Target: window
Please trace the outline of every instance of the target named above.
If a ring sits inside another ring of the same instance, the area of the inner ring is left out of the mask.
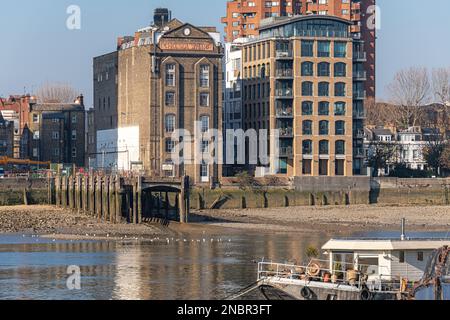
[[[335,162],[335,175],[338,176],[344,176],[345,172],[345,160],[341,159],[336,159]]]
[[[345,141],[339,140],[335,142],[335,154],[338,155],[345,155]]]
[[[319,110],[318,112],[319,116],[328,116],[329,114],[329,102],[319,102]]]
[[[76,130],[72,130],[71,134],[71,138],[74,142],[77,138],[77,131]]]
[[[72,116],[71,120],[72,124],[76,124],[77,122],[77,115],[72,115]]]
[[[301,43],[301,53],[302,57],[313,57],[313,52],[314,42],[309,40],[307,41],[303,40]]]
[[[40,138],[40,132],[39,131],[35,131],[33,134],[33,139],[35,140],[39,140]]]
[[[330,75],[330,64],[325,62],[322,62],[318,64],[318,76],[322,76],[329,77]]]
[[[335,105],[335,111],[334,109],[335,116],[345,116],[346,112],[346,103],[344,102],[336,102]]]
[[[325,120],[319,122],[319,135],[328,135],[329,133],[329,122]]]
[[[304,140],[302,144],[302,153],[305,155],[312,155],[313,151],[313,144],[311,140]]]
[[[335,126],[335,135],[345,135],[345,121],[336,121]]]
[[[322,176],[328,176],[328,164],[330,162],[326,159],[320,159],[319,162],[319,175]]]
[[[175,93],[173,92],[166,92],[165,97],[165,105],[168,106],[174,106],[175,104]]]
[[[202,140],[201,143],[201,152],[204,153],[208,153],[209,151],[209,141],[205,140]]]
[[[325,96],[329,96],[329,83],[327,82],[320,82],[318,86],[318,95],[323,97]]]
[[[303,62],[301,66],[301,75],[304,76],[313,76],[313,63],[311,62]]]
[[[72,154],[72,158],[76,158],[77,156],[77,151],[76,147],[73,147],[71,151],[72,151],[71,154]]]
[[[336,83],[335,86],[335,96],[340,97],[345,97],[346,95],[346,84],[344,83]]]
[[[400,251],[399,254],[399,263],[405,263],[405,251]]]
[[[209,171],[208,173],[209,169],[208,166],[203,160],[200,168],[200,173],[202,178],[207,178],[209,175]]]
[[[303,82],[302,85],[302,95],[305,96],[312,96],[313,94],[313,83],[311,82]]]
[[[203,116],[200,118],[201,124],[201,132],[204,133],[208,131],[209,129],[209,116]]]
[[[52,134],[52,139],[54,140],[58,140],[59,138],[59,132],[57,131],[53,131]]]
[[[202,92],[201,94],[200,92],[200,106],[203,107],[208,107],[209,105],[209,93]]]
[[[417,260],[420,261],[424,261],[424,252],[418,252],[417,255]]]
[[[319,143],[319,154],[322,155],[328,155],[329,153],[329,142],[326,140],[321,140]]]
[[[345,58],[346,56],[346,50],[347,44],[344,42],[335,42],[334,45],[334,56],[337,58]]]
[[[344,63],[336,63],[334,66],[334,76],[337,77],[346,77],[346,64]]]
[[[33,116],[33,123],[39,123],[39,115],[37,114],[33,114],[32,118]]]
[[[330,55],[330,42],[328,41],[318,41],[318,57],[329,57]]]
[[[308,116],[306,115],[312,115],[313,113],[313,102],[309,101],[306,101],[302,102],[302,115]]]
[[[166,69],[165,85],[168,86],[175,86],[175,82],[176,78],[175,75],[176,67],[175,69],[175,64],[167,64],[165,69]]]
[[[166,153],[174,153],[175,151],[175,141],[169,138],[165,140],[165,149]]]
[[[200,68],[200,87],[209,87],[209,75],[210,69],[209,65],[202,65]]]
[[[166,133],[170,133],[174,132],[175,128],[175,115],[166,115],[165,118],[165,129]]]
[[[54,149],[53,150],[53,155],[57,157],[58,155],[59,157],[60,151],[58,148],[56,148]]]
[[[302,131],[303,135],[312,135],[313,128],[312,121],[308,120],[304,120],[303,123],[302,127],[303,127]]]

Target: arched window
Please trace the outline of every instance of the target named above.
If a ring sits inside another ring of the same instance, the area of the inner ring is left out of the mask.
[[[341,140],[339,140],[335,142],[335,154],[338,155],[345,155],[345,141]]]
[[[304,140],[302,144],[302,151],[303,155],[312,155],[313,153],[313,142],[310,140]]]
[[[302,95],[305,96],[313,96],[313,83],[308,81],[306,81],[302,83]]]
[[[346,103],[344,102],[337,102],[336,101],[334,110],[335,116],[345,116],[346,112]]]
[[[328,135],[329,133],[329,121],[324,120],[319,122],[319,135]]]
[[[318,64],[318,70],[317,72],[318,76],[329,77],[330,75],[330,64],[326,62],[322,62]]]
[[[170,133],[174,132],[175,128],[175,115],[171,114],[169,114],[165,116],[165,129],[166,133]]]
[[[320,82],[318,86],[318,95],[323,97],[324,96],[329,96],[329,83],[327,82]]]
[[[302,103],[302,115],[308,116],[313,114],[313,102],[309,101],[305,101],[303,102]]]
[[[340,97],[345,97],[346,95],[346,84],[341,82],[339,82],[335,84],[335,96]]]
[[[321,102],[319,102],[319,106],[318,113],[319,116],[328,116],[329,114],[329,102],[323,101]]]
[[[335,135],[345,135],[345,121],[336,121],[335,126]]]
[[[326,140],[321,140],[319,143],[319,154],[322,155],[328,155],[329,153],[329,142]]]
[[[334,76],[337,77],[346,77],[346,64],[341,62],[337,63],[335,63],[334,68]]]
[[[304,76],[313,76],[313,63],[311,62],[303,62],[301,65],[301,75]]]
[[[312,121],[308,120],[304,120],[306,121],[303,121],[302,126],[303,127],[302,130],[303,135],[312,135],[313,132],[313,128]]]

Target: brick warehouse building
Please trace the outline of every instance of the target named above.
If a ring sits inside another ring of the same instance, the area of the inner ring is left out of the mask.
[[[30,152],[29,159],[39,161],[48,161],[53,163],[68,164],[74,164],[80,167],[85,167],[85,111],[82,95],[73,103],[30,103],[29,124],[30,139],[29,144]]]
[[[174,129],[185,129],[194,134],[196,121],[200,122],[203,129],[222,129],[222,62],[223,50],[220,43],[220,35],[213,27],[197,27],[174,19],[169,22],[155,15],[156,24],[140,30],[132,37],[119,37],[117,59],[117,75],[109,75],[110,82],[117,78],[117,127],[109,130],[99,127],[97,134],[97,163],[121,170],[140,169],[153,176],[190,176],[195,183],[208,183],[218,181],[222,174],[221,166],[214,164],[207,165],[200,159],[183,159],[191,164],[174,165],[171,160],[178,142],[171,139]],[[105,70],[102,59],[94,58],[94,92],[101,92],[100,86],[105,85],[98,77],[105,79]],[[191,151],[199,147],[207,154],[214,140],[206,141],[196,135],[191,142]],[[95,108],[103,108],[103,98],[97,97]],[[114,97],[114,85],[104,92]],[[97,127],[97,110],[95,122]],[[190,141],[183,141],[184,145]]]
[[[289,0],[277,1],[255,0],[235,0],[227,2],[227,15],[221,20],[225,25],[226,41],[231,42],[236,39],[242,37],[258,37],[260,24],[263,19],[274,17],[301,15],[328,15],[340,17],[352,21],[351,30],[355,46],[359,46],[356,51],[361,52],[361,55],[357,57],[360,70],[364,75],[364,85],[367,97],[375,98],[376,90],[375,73],[376,31],[373,27],[374,23],[375,4],[376,0]]]
[[[271,129],[269,146],[273,146],[274,135],[272,130],[279,129],[279,162],[275,162],[273,149],[269,151],[271,158],[270,173],[289,176],[350,176],[360,173],[362,162],[354,153],[358,144],[358,137],[354,135],[357,113],[352,106],[363,96],[354,86],[353,57],[359,53],[353,51],[350,22],[344,19],[328,16],[311,15],[288,18],[267,19],[260,27],[260,37],[244,44],[242,51],[243,79],[244,129]]]

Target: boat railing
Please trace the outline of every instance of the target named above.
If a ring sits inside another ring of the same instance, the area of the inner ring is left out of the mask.
[[[402,286],[401,282],[391,281],[390,276],[388,272],[369,275],[360,270],[367,270],[373,266],[358,264],[356,269],[354,263],[339,262],[341,269],[329,269],[329,261],[314,259],[310,263],[302,265],[268,262],[260,262],[258,265],[258,280],[264,280],[270,278],[279,278],[297,280],[304,280],[308,283],[312,281],[333,284],[337,286],[343,285],[347,285],[359,288],[366,286],[372,291],[388,292],[398,292]],[[387,268],[382,266],[376,266],[380,269]]]

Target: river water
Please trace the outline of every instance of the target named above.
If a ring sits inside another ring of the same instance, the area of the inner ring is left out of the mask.
[[[307,234],[292,234],[260,233],[225,229],[211,233],[180,234],[177,238],[159,239],[144,242],[137,240],[120,242],[92,241],[61,241],[26,235],[0,235],[0,299],[62,299],[66,300],[79,299],[159,299],[223,299],[256,281],[257,261],[266,260],[300,262],[305,261],[305,251],[308,246],[319,248],[330,238],[337,235],[323,233]],[[69,290],[67,285],[69,266],[79,266],[81,289]],[[373,233],[368,236],[398,236],[397,234]],[[432,234],[443,238],[449,234]]]

